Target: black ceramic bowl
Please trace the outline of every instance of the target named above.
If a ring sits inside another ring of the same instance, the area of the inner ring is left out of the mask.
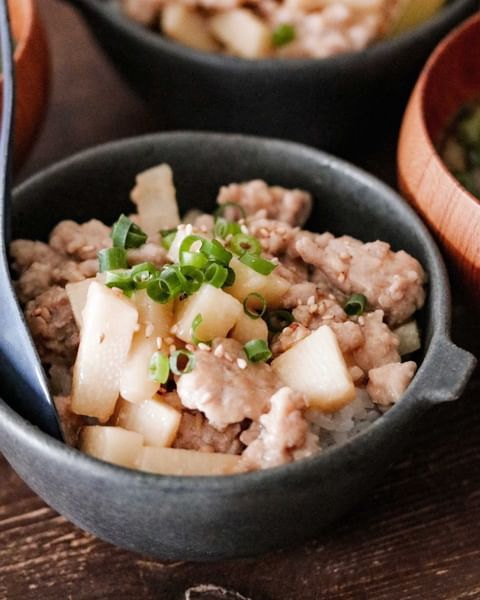
[[[325,154],[291,143],[228,135],[179,133],[156,135],[119,142],[82,153],[39,174],[15,190],[14,215],[14,236],[45,239],[49,231],[61,219],[69,218],[82,221],[95,216],[108,223],[131,208],[127,197],[136,173],[159,162],[168,162],[173,169],[182,211],[194,206],[211,211],[220,184],[260,177],[271,183],[310,190],[316,199],[308,228],[351,234],[365,240],[384,239],[418,257],[430,275],[428,300],[424,313],[424,359],[403,400],[367,430],[345,444],[290,465],[254,473],[212,478],[159,476],[127,470],[93,459],[52,439],[24,420],[6,400],[0,403],[0,449],[19,475],[50,505],[78,525],[115,544],[144,553],[171,559],[214,559],[257,554],[311,537],[354,505],[382,475],[408,441],[421,413],[434,404],[459,397],[475,362],[472,356],[454,346],[449,340],[450,300],[446,271],[435,244],[417,216],[394,192],[363,172]]]
[[[478,0],[453,0],[433,19],[413,31],[392,40],[379,43],[364,51],[321,60],[248,60],[217,54],[209,54],[192,50],[135,23],[122,15],[114,0],[66,0],[81,11],[91,28],[93,34],[131,85],[150,103],[159,119],[159,127],[174,129],[194,129],[250,133],[294,140],[347,154],[376,131],[381,131],[384,123],[394,115],[399,117],[416,77],[428,56],[440,39],[456,24],[480,7]]]

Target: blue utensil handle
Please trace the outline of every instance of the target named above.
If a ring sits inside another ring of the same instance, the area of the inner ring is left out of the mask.
[[[446,335],[442,334],[431,342],[432,351],[433,355],[424,373],[425,379],[428,386],[422,392],[422,397],[429,403],[434,404],[456,400],[460,397],[476,367],[477,360],[471,353],[456,346]]]

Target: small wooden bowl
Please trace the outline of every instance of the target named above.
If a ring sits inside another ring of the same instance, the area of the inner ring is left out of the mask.
[[[398,152],[398,170],[399,184],[403,193],[427,222],[438,238],[453,266],[476,300],[480,299],[480,201],[467,191],[448,170],[435,148],[445,129],[463,105],[472,100],[480,98],[480,14],[476,14],[451,33],[436,49],[427,63],[417,83],[408,105],[401,129]]]
[[[21,166],[35,140],[44,116],[48,97],[50,64],[47,44],[43,29],[36,6],[35,0],[9,0],[9,6],[13,37],[16,44],[14,57],[16,70],[16,112],[14,160],[16,170]],[[0,87],[4,78],[0,77]]]

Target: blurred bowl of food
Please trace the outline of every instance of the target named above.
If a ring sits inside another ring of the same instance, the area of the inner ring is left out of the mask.
[[[201,1],[192,3],[194,10],[172,1],[161,13],[160,3],[143,0],[108,1],[86,0],[68,0],[83,14],[97,40],[129,83],[150,103],[162,127],[170,129],[193,129],[250,133],[290,139],[336,151],[347,152],[363,143],[367,134],[381,133],[381,124],[393,115],[399,117],[415,78],[433,47],[453,27],[478,7],[477,0],[452,0],[446,3],[436,0],[423,3],[401,0],[357,0],[306,2],[290,0],[281,3],[271,2],[218,4],[226,7],[235,6],[234,11],[203,10],[217,4]],[[161,19],[168,35],[160,34],[158,24]],[[207,28],[205,13],[214,22]]]
[[[410,100],[402,126],[398,151],[398,173],[400,186],[405,196],[423,217],[437,237],[450,260],[475,299],[480,298],[480,43],[480,13],[457,29],[441,43],[430,58],[421,75]]]
[[[12,33],[15,45],[14,59],[15,63],[16,85],[16,113],[14,151],[15,168],[18,169],[25,160],[35,140],[44,117],[48,99],[49,79],[49,57],[47,43],[36,5],[35,0],[10,0],[9,5]]]

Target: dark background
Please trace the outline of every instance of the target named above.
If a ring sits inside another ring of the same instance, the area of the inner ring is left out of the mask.
[[[184,600],[187,588],[201,584],[222,586],[256,600],[319,600],[380,599],[471,600],[480,597],[480,415],[478,406],[480,375],[478,371],[461,401],[432,410],[422,421],[419,434],[404,461],[393,468],[380,487],[337,526],[313,542],[255,559],[212,563],[159,562],[115,548],[79,530],[50,509],[26,487],[0,456],[0,600],[12,599],[73,600],[141,598]],[[43,0],[39,3],[50,38],[53,62],[52,96],[47,119],[38,143],[18,179],[25,177],[52,162],[81,149],[104,141],[154,130],[155,122],[138,99],[125,87],[93,43],[83,24],[72,10],[56,0]],[[454,283],[455,297],[454,340],[480,356],[480,330],[478,313],[458,302],[462,295]],[[394,126],[388,138],[356,156],[356,161],[393,184],[394,180]],[[205,600],[227,597],[212,593],[201,596]]]

